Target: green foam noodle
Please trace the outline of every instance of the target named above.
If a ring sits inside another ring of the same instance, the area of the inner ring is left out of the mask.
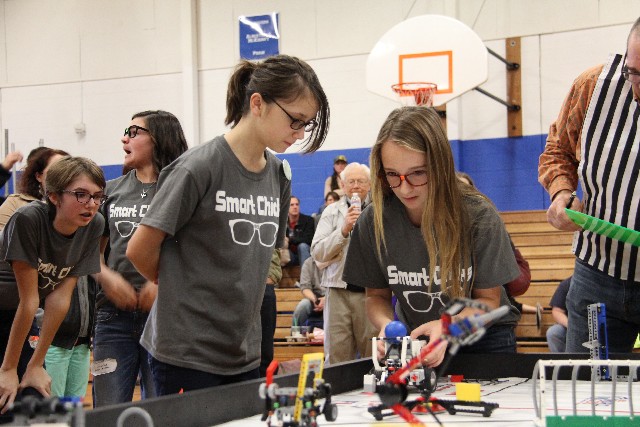
[[[589,215],[569,209],[565,209],[565,211],[571,220],[576,224],[586,230],[617,240],[636,246],[640,246],[640,232],[615,224],[609,222]]]

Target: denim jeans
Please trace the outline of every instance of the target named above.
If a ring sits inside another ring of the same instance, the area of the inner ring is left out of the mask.
[[[290,250],[291,261],[286,265],[298,265],[302,266],[306,260],[310,257],[310,245],[305,243],[301,243],[297,245],[296,253]]]
[[[606,312],[607,334],[609,352],[620,353],[626,353],[631,352],[637,335],[640,330],[640,283],[616,279],[588,265],[580,260],[576,260],[574,272],[567,296],[568,324],[566,348],[566,352],[580,352],[584,353],[590,351],[581,344],[589,341],[589,331],[587,306],[596,303],[604,303]]]
[[[299,325],[306,325],[306,323],[313,310],[313,304],[308,298],[304,297],[300,301],[296,306],[293,314],[293,318],[294,324]]]
[[[141,335],[149,313],[121,311],[110,304],[106,304],[96,311],[96,323],[94,339],[94,363],[109,359],[115,359],[117,366],[113,372],[95,375],[93,381],[94,407],[98,407],[131,401],[138,376],[140,375],[141,394],[143,399],[157,396],[155,390],[149,365],[149,354],[139,343]]]
[[[479,341],[468,346],[464,346],[460,348],[460,353],[474,354],[489,353],[516,353],[515,327],[512,325],[496,325],[489,327]]]
[[[550,352],[559,353],[565,352],[566,344],[566,339],[567,329],[560,324],[556,323],[549,328],[546,333],[547,341]]]
[[[235,383],[243,381],[256,379],[260,377],[258,367],[252,370],[244,373],[233,375],[222,375],[214,374],[192,369],[180,367],[162,362],[150,356],[150,364],[158,396],[162,396],[179,393],[181,390],[185,392],[217,386]]]

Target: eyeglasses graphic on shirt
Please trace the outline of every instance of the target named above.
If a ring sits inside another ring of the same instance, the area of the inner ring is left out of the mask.
[[[39,286],[40,289],[46,289],[50,287],[51,287],[52,291],[59,283],[59,282],[54,281],[47,277],[40,274],[39,273],[39,277],[45,281],[45,283],[43,286]]]
[[[229,220],[229,223],[233,241],[238,244],[243,245],[249,245],[257,232],[260,244],[266,247],[271,247],[275,244],[278,228],[278,224],[273,222],[254,223],[254,222],[244,219]]]
[[[125,238],[131,236],[135,230],[140,224],[135,222],[124,220],[120,221],[116,221],[114,225],[121,237]]]
[[[409,306],[413,311],[418,312],[429,312],[433,309],[434,301],[438,300],[443,307],[445,304],[442,299],[442,291],[433,293],[429,293],[422,291],[404,291],[403,295]]]

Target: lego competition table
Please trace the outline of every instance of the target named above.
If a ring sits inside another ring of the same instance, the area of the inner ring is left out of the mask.
[[[640,386],[638,380],[625,380],[625,367],[613,368],[617,381],[591,381],[592,369],[587,366],[578,369],[543,367],[542,381],[540,372],[534,374],[538,360],[554,360],[547,364],[587,363],[588,355],[569,354],[527,353],[526,354],[458,355],[450,361],[446,372],[442,373],[433,396],[443,400],[456,400],[456,383],[450,381],[452,375],[464,377],[464,384],[479,384],[481,402],[498,405],[487,418],[481,413],[463,413],[464,406],[455,406],[459,410],[455,415],[445,412],[437,414],[438,422],[429,413],[419,413],[415,416],[425,425],[462,426],[478,425],[523,426],[545,425],[540,422],[540,414],[553,415],[554,405],[560,415],[571,416],[575,400],[577,415],[594,415],[619,423],[610,425],[636,425],[640,422]],[[261,415],[265,408],[265,401],[258,396],[263,379],[247,382],[197,391],[175,396],[169,396],[93,410],[86,413],[86,426],[148,426],[151,419],[156,426],[264,426]],[[363,392],[363,376],[371,371],[373,365],[370,359],[366,359],[324,367],[323,380],[332,386],[332,401],[338,408],[337,419],[333,422],[326,421],[323,415],[317,416],[319,426],[408,425],[403,419],[393,414],[377,422],[368,409],[381,403],[376,394]],[[274,381],[280,387],[297,387],[298,374],[274,376]],[[610,359],[626,359],[618,363],[640,363],[640,354],[614,355]],[[118,424],[118,416],[144,409],[144,416],[132,413],[123,424]],[[547,419],[546,425],[578,425],[582,424],[557,423],[559,419]],[[419,395],[411,393],[406,401],[412,400]],[[604,425],[592,422],[587,425]]]

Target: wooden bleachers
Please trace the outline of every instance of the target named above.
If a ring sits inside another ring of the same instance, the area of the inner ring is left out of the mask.
[[[532,278],[530,287],[525,294],[515,298],[519,302],[530,305],[534,305],[538,302],[543,308],[542,325],[541,330],[537,328],[535,314],[523,314],[521,319],[516,329],[516,335],[519,352],[533,352],[548,351],[546,340],[546,330],[554,323],[551,314],[550,300],[560,282],[573,274],[575,257],[571,251],[573,232],[559,231],[548,224],[545,210],[525,211],[502,212],[501,215],[515,245],[529,263]]]
[[[290,333],[290,329],[292,325],[292,315],[297,303],[301,300],[302,295],[299,289],[295,287],[293,288],[276,288],[277,306],[277,315],[276,330],[274,336],[274,340],[283,341]]]
[[[297,343],[287,342],[286,337],[290,335],[290,331],[292,323],[292,317],[294,309],[303,296],[299,288],[295,287],[286,288],[281,287],[276,288],[277,306],[277,313],[276,330],[274,336],[274,358],[281,362],[294,359],[301,359],[303,354],[310,353],[323,352],[323,344]],[[284,275],[284,271],[289,269],[287,278],[291,278],[297,268],[297,273],[299,276],[299,267],[287,267],[283,268],[283,280],[285,279]],[[293,283],[298,280],[297,277]]]
[[[300,274],[300,266],[294,266],[282,267],[282,277],[278,285],[278,288],[294,288],[296,284],[299,280]]]

